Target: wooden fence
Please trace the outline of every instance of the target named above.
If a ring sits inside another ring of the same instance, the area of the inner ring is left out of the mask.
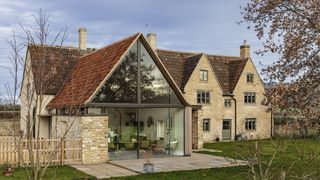
[[[32,158],[34,162],[38,161],[41,165],[45,165],[49,163],[51,165],[78,164],[82,163],[82,139],[63,139],[65,140],[57,139],[48,139],[32,140],[20,139],[16,139],[16,144],[13,137],[8,138],[0,138],[0,164],[11,163],[9,164],[17,165],[26,166],[30,165]]]

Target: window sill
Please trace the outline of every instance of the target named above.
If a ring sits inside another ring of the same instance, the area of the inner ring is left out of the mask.
[[[254,103],[244,103],[245,106],[256,106],[258,104]]]
[[[197,103],[197,105],[207,106],[211,106],[211,104],[201,103]]]

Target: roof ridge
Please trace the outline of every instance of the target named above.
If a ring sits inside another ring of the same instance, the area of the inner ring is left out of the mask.
[[[35,46],[39,47],[44,46],[54,48],[60,48],[72,50],[86,51],[87,50],[94,50],[98,48],[88,48],[84,50],[80,50],[79,48],[73,46],[57,45],[40,44],[33,43],[28,43],[28,46]]]
[[[121,39],[113,42],[105,46],[95,50],[91,52],[80,57],[81,58],[86,57],[92,54],[97,52],[102,51],[107,48],[117,43],[119,43],[123,41],[125,41],[133,37],[137,36],[141,34],[141,32],[137,32],[137,33],[131,35],[126,37],[126,38]]]
[[[222,57],[235,58],[234,60],[238,60],[243,59],[242,57],[238,56],[222,55],[214,54],[205,54],[208,56]]]
[[[189,51],[177,50],[161,49],[157,49],[157,50],[169,52],[183,53],[194,54],[199,54],[203,53],[205,55],[209,56],[213,56],[224,57],[235,58],[235,60],[242,59],[243,59],[242,57],[238,56],[222,55],[217,54],[213,54],[201,52]]]
[[[205,54],[203,53],[199,53],[197,54],[193,54],[185,57],[184,59],[186,59],[194,57],[201,55],[201,56]]]

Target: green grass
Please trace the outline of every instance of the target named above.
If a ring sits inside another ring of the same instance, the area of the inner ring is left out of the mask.
[[[299,177],[309,174],[310,177],[320,177],[320,171],[317,169],[320,169],[320,142],[318,139],[298,140],[291,140],[281,138],[277,139],[273,139],[265,140],[258,141],[258,145],[261,145],[262,169],[265,172],[267,165],[271,160],[274,153],[278,148],[278,150],[272,163],[270,171],[272,175],[272,178],[277,178],[284,172],[292,178],[295,177]],[[256,141],[242,141],[240,142],[231,142],[219,143],[205,144],[203,148],[219,150],[223,152],[200,152],[202,153],[215,155],[233,158],[238,159],[244,159],[250,157],[256,146]],[[254,169],[258,172],[260,171],[258,166]]]
[[[290,169],[287,173],[291,177],[287,178],[292,180],[294,176],[300,177],[304,174],[308,174],[315,179],[319,179],[320,175],[320,156],[319,158],[320,150],[320,140],[299,140],[277,139],[270,139],[268,140],[262,140],[258,142],[261,146],[262,163],[268,163],[272,156],[277,146],[280,145],[281,149],[276,155],[272,164],[272,168],[270,170],[272,176],[271,179],[279,179],[281,173],[289,169]],[[145,174],[137,176],[114,178],[112,179],[139,179],[143,180],[148,179],[203,179],[231,180],[235,179],[239,180],[246,179],[250,179],[249,166],[240,166],[238,167],[222,168],[185,171]],[[205,144],[203,148],[210,149],[220,150],[223,152],[200,152],[202,153],[238,159],[248,158],[256,145],[256,141],[242,141],[240,142],[225,142]],[[57,176],[53,179],[62,180],[69,180],[82,177],[91,177],[67,166],[58,167]],[[26,179],[25,170],[23,169],[16,169],[13,176],[9,178],[5,178],[0,174],[0,179],[10,180],[11,179]],[[50,168],[47,173],[45,179],[51,179],[55,173],[55,168]],[[255,170],[259,173],[259,166],[255,166]],[[262,169],[266,170],[266,165],[262,164]]]
[[[244,180],[248,179],[248,167],[241,166],[239,167],[224,168],[210,169],[195,170],[187,171],[178,171],[162,173],[156,173],[146,174],[137,176],[125,177],[113,178],[111,179],[118,180],[126,179],[129,180],[160,180],[158,179],[165,180],[201,180],[229,180],[227,179],[234,180]]]
[[[64,180],[70,180],[80,178],[90,178],[91,176],[81,172],[69,166],[62,166],[57,168],[55,167],[50,167],[46,172],[44,179]],[[3,176],[2,172],[2,168],[0,168],[1,169],[0,180],[23,180],[28,179],[27,177],[26,170],[23,168],[15,168],[12,176],[8,177]]]

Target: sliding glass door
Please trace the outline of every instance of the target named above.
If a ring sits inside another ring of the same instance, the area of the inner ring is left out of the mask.
[[[109,154],[109,158],[112,160],[126,159],[166,157],[167,156],[184,156],[184,124],[183,120],[184,110],[183,108],[109,108],[108,114],[109,116],[108,148]]]
[[[138,119],[138,108],[109,108],[108,113],[109,118],[108,127],[108,146],[109,158],[112,160],[129,159],[133,159],[137,158],[138,143],[137,134],[139,122]]]

